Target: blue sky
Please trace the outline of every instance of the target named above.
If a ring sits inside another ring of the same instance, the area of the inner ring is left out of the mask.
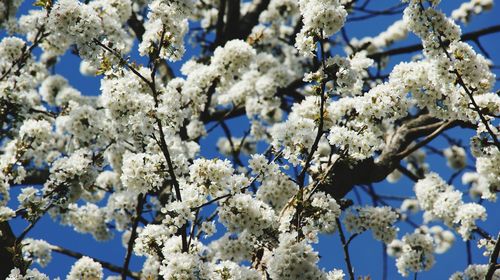
[[[37,238],[42,238],[53,244],[62,246],[84,254],[120,265],[124,260],[125,250],[121,245],[121,237],[118,233],[112,241],[101,243],[96,241],[89,235],[75,233],[71,228],[55,224],[46,216],[39,223],[30,233],[28,237]],[[370,232],[366,232],[357,237],[351,244],[350,249],[356,276],[371,275],[373,279],[381,279],[382,271],[382,244],[373,240]],[[467,266],[465,243],[461,242],[460,237],[456,235],[457,241],[454,247],[446,253],[441,255],[436,255],[436,266],[428,272],[420,273],[418,279],[447,279],[455,271],[463,270]],[[88,96],[99,94],[100,83],[98,78],[86,77],[79,73],[79,58],[69,53],[62,57],[55,69],[56,72],[66,77],[72,85]],[[320,265],[326,269],[339,268],[346,270],[338,234],[325,236],[321,236],[320,243],[315,245],[321,257]],[[401,15],[382,16],[366,21],[349,23],[346,27],[349,37],[356,37],[373,36],[384,30],[395,20],[400,19]],[[499,24],[500,7],[495,6],[492,10],[478,17],[473,17],[472,22],[466,26],[462,26],[463,32],[469,32],[489,26]],[[404,178],[394,185],[384,182],[375,185],[375,190],[380,194],[386,194],[406,196],[412,196],[413,183]],[[52,277],[59,276],[64,277],[75,260],[54,252],[52,262],[43,271]],[[493,214],[500,212],[500,205],[484,202],[491,217],[485,222],[481,222],[480,226],[495,235],[500,230],[500,219]],[[201,141],[203,156],[210,158],[222,156],[215,150],[215,141],[223,134],[219,127],[212,134]],[[490,53],[493,61],[497,64],[500,60],[500,54],[497,50],[500,43],[500,33],[481,38],[481,42]],[[452,173],[441,158],[437,156],[428,156],[431,169],[443,175],[445,179]],[[247,128],[248,124],[245,118],[230,120],[227,125],[236,130],[233,136],[240,136]],[[373,0],[367,8],[376,9],[392,6],[400,2],[395,0],[377,1]],[[473,132],[459,129],[453,129],[447,134],[461,139],[466,143]],[[394,259],[388,258],[388,279],[400,279],[394,264]],[[459,5],[463,1],[443,1],[440,7],[448,13]],[[475,247],[473,241],[473,263],[486,263],[487,259]],[[398,43],[392,47],[402,46],[419,42],[415,36],[410,35],[407,40]],[[21,232],[27,224],[16,219],[12,224],[16,233]],[[401,60],[407,60],[412,55],[402,55],[391,59],[390,67]],[[431,145],[438,148],[446,147],[447,143],[442,139],[436,139]],[[136,271],[140,269],[139,259],[134,257],[132,262],[131,269]],[[24,14],[30,8],[33,1],[26,1],[19,13]],[[399,223],[401,230],[399,236],[413,229],[403,223]],[[363,205],[371,203],[369,197],[360,190]],[[417,222],[421,220],[421,213],[410,217]],[[180,62],[173,65],[175,73],[179,73]],[[188,58],[193,55],[193,51],[189,49],[184,58]],[[455,186],[463,190],[464,186],[459,185],[460,179],[457,178]],[[17,196],[19,188],[13,188],[13,199]],[[353,192],[347,196],[355,200]],[[137,58],[136,50],[131,57]],[[6,36],[3,31],[0,36]],[[476,46],[472,44],[477,51]]]

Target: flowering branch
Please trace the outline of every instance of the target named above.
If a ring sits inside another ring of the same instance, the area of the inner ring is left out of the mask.
[[[425,11],[421,0],[412,0],[387,8],[370,8],[373,1],[304,0],[298,1],[257,0],[250,2],[235,0],[207,1],[114,1],[40,0],[35,4],[47,9],[18,13],[19,1],[9,1],[0,7],[6,34],[20,34],[0,39],[0,118],[2,122],[0,156],[0,261],[7,272],[0,271],[0,278],[46,278],[32,263],[45,267],[54,251],[76,259],[66,278],[76,280],[87,274],[98,280],[104,277],[103,268],[120,274],[120,278],[211,279],[258,279],[289,280],[301,278],[339,280],[356,279],[349,247],[356,237],[371,231],[374,239],[383,242],[382,279],[388,278],[387,256],[398,258],[395,263],[401,276],[420,275],[434,265],[434,256],[451,247],[455,230],[467,244],[468,268],[458,278],[496,278],[499,246],[476,222],[486,217],[488,205],[479,202],[496,199],[498,188],[500,146],[495,125],[500,114],[500,97],[493,92],[495,79],[490,62],[463,41],[470,40],[487,57],[495,58],[479,41],[482,36],[499,32],[500,26],[496,25],[462,35],[458,26],[435,7],[440,0],[431,1]],[[89,233],[97,240],[108,240],[115,233],[128,238],[121,267],[31,237],[30,232],[51,207],[50,216],[82,233]],[[80,73],[101,79],[100,96],[86,97],[53,69],[69,49],[81,59]],[[317,243],[321,234],[339,234],[346,268],[326,271],[321,267]],[[403,17],[375,37],[353,38],[348,22],[403,12]],[[383,192],[375,183],[386,180],[394,184],[402,174],[415,183],[403,196]],[[493,253],[487,266],[472,264],[473,235],[487,239],[479,242]],[[469,21],[471,15],[491,8],[488,0],[460,6],[451,18]],[[384,72],[389,57],[425,48],[425,56],[395,65],[390,72]],[[404,39],[410,31],[421,37],[423,44],[391,49],[387,46]],[[424,156],[436,152],[451,170],[433,170]],[[15,235],[8,223],[14,219],[26,219],[30,224]],[[141,273],[129,271],[133,256],[145,257]],[[235,120],[248,123],[242,136],[235,138]],[[460,176],[469,189],[468,194],[450,185]],[[459,128],[478,132],[469,139],[452,134]],[[425,221],[430,216],[442,222],[443,226],[429,227]],[[215,144],[221,157],[205,158]],[[176,77],[167,61],[182,61],[173,65],[182,73]],[[411,212],[424,214],[423,222],[414,222]],[[436,139],[443,139],[447,147],[431,147]],[[343,198],[354,190],[355,200]],[[470,195],[472,201],[463,201],[463,195]],[[398,229],[399,221],[410,226]],[[339,32],[343,42],[333,37]]]
[[[500,142],[495,134],[492,130],[489,123],[484,116],[481,109],[477,103],[474,98],[473,93],[465,83],[461,75],[456,68],[451,71],[456,75],[458,84],[464,89],[467,95],[470,99],[471,103],[473,106],[474,111],[476,111],[481,121],[490,135],[493,141],[495,146],[500,150]],[[429,22],[433,32],[437,34],[437,38],[440,47],[443,51],[447,58],[453,63],[453,59],[447,49],[441,37],[444,34],[440,34],[436,29],[433,22],[430,18],[427,18],[428,22]],[[500,31],[500,26],[495,27],[492,30]],[[420,2],[420,9],[424,10],[422,2]],[[481,33],[475,33],[478,34],[483,34]]]
[[[374,53],[369,55],[369,57],[375,59],[373,60],[378,60],[382,58],[382,57],[386,57],[405,54],[419,51],[423,50],[423,44],[415,44],[407,46],[387,50],[380,52]],[[483,36],[500,32],[500,25],[494,25],[479,30],[463,34],[460,39],[463,41],[476,41]]]
[[[489,264],[487,272],[485,278],[485,280],[492,280],[495,272],[498,269],[497,260],[499,256],[500,252],[500,234],[499,234],[495,244],[495,246],[490,256]]]
[[[20,57],[15,61],[13,65],[4,72],[2,74],[0,77],[0,81],[2,81],[12,72],[15,67],[17,67],[17,71],[21,70],[24,66],[26,61],[31,55],[33,51],[47,35],[45,32],[45,26],[42,25],[38,30],[35,36],[35,38],[32,45],[28,47],[25,45],[22,51],[22,53]]]
[[[99,263],[105,268],[111,271],[116,272],[121,274],[125,272],[126,276],[132,277],[134,279],[138,279],[140,278],[138,274],[139,273],[132,272],[127,270],[126,272],[122,267],[120,267],[108,262],[94,258],[91,258],[95,261]],[[69,249],[54,245],[51,245],[51,250],[62,254],[68,256],[78,259],[79,259],[86,255],[84,255],[78,252],[73,251]]]

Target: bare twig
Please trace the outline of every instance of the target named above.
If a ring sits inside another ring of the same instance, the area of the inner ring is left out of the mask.
[[[337,227],[339,231],[340,240],[341,240],[343,247],[344,255],[344,259],[346,263],[347,268],[350,280],[354,280],[355,278],[353,269],[350,258],[348,247],[349,244],[346,241],[346,240],[342,227],[340,220],[337,217],[336,221]]]
[[[414,182],[416,182],[421,178],[410,171],[399,163],[396,169],[406,176]]]
[[[122,280],[125,280],[127,275],[128,268],[132,254],[132,252],[135,241],[137,234],[137,228],[140,220],[140,216],[142,215],[143,206],[145,202],[146,198],[147,197],[141,194],[137,197],[136,216],[133,222],[131,234],[127,246],[127,250],[124,262],[123,269],[121,273]]]

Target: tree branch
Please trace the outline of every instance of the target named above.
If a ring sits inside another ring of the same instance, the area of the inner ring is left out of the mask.
[[[139,279],[139,274],[128,270],[125,271],[123,268],[105,261],[97,259],[92,257],[93,260],[101,264],[103,268],[105,268],[113,272],[120,273],[121,275],[124,271],[125,272],[127,276],[131,277],[134,279]],[[51,250],[67,256],[72,257],[76,259],[79,259],[86,255],[84,255],[78,252],[73,251],[59,246],[51,245]]]
[[[127,21],[127,23],[132,30],[134,31],[135,35],[139,41],[140,42],[142,42],[142,38],[144,33],[145,33],[145,29],[143,24],[140,20],[139,21],[135,12],[132,12],[131,16],[130,17]]]
[[[395,169],[400,165],[401,156],[401,152],[406,150],[409,144],[420,137],[425,137],[430,135],[436,131],[436,126],[442,125],[441,121],[427,114],[425,114],[409,120],[398,128],[391,136],[387,138],[385,147],[377,158],[370,158],[354,163],[347,161],[342,161],[336,164],[331,176],[319,188],[328,193],[337,199],[343,198],[355,185],[368,184],[382,181]],[[454,121],[439,130],[439,133],[451,128],[459,126],[464,127],[475,127],[473,125],[459,121]],[[437,132],[432,138],[438,136]]]
[[[0,279],[6,279],[10,273],[11,269],[15,267],[14,260],[14,255],[15,249],[14,247],[16,238],[8,222],[2,222],[0,225],[0,260],[2,269],[0,269]]]
[[[232,39],[232,34],[238,34],[239,32],[240,9],[240,0],[228,0],[227,18],[226,23],[224,30],[224,37],[230,39]]]
[[[500,252],[500,233],[499,233],[497,238],[495,246],[491,255],[490,256],[489,265],[487,273],[485,277],[485,280],[492,280],[496,269],[497,269],[497,260],[499,256]]]
[[[339,231],[340,240],[341,240],[343,246],[344,258],[347,268],[350,280],[354,280],[355,278],[353,269],[350,258],[348,246],[349,245],[346,240],[342,227],[340,220],[337,217],[336,221],[337,227]]]
[[[226,34],[227,40],[234,39],[246,39],[250,35],[253,28],[258,22],[259,17],[262,12],[269,6],[270,0],[255,0],[253,4],[254,8],[248,11],[240,20],[237,28],[233,29],[236,31]]]
[[[368,57],[377,60],[381,59],[383,57],[388,56],[405,54],[419,51],[423,49],[422,44],[416,44],[392,49],[368,55]],[[472,32],[463,34],[461,37],[461,41],[467,41],[476,40],[480,37],[486,35],[495,33],[500,32],[500,25],[495,25],[489,27]]]
[[[127,275],[129,265],[132,254],[133,247],[137,236],[137,229],[142,213],[144,202],[145,204],[146,197],[141,194],[137,197],[136,216],[133,222],[130,238],[128,241],[127,247],[127,251],[125,257],[123,268],[121,272],[121,274],[122,280],[125,280]]]
[[[226,8],[226,4],[227,0],[220,0],[219,3],[217,20],[216,27],[216,33],[214,43],[212,47],[213,51],[217,46],[221,44],[223,40],[224,24],[224,17]]]

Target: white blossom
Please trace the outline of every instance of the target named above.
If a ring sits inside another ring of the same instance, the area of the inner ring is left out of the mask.
[[[435,173],[431,173],[416,183],[414,188],[420,205],[426,212],[429,218],[442,220],[445,224],[456,229],[461,235],[464,240],[469,239],[470,234],[476,227],[476,220],[481,219],[486,220],[486,212],[484,207],[475,203],[464,203],[462,200],[462,193],[456,190],[451,186],[447,184]]]
[[[21,138],[25,141],[29,143],[34,146],[37,146],[47,141],[50,137],[52,129],[51,125],[48,121],[42,120],[37,120],[29,119],[24,122],[20,129],[19,133]]]
[[[313,53],[316,48],[311,45],[315,45],[313,41],[319,38],[326,38],[337,32],[343,25],[347,16],[347,12],[338,0],[301,0],[299,3],[300,10],[302,17],[303,26],[300,32],[297,36],[296,42],[296,46],[302,54],[309,56]],[[312,46],[304,49],[302,46],[304,41],[309,41],[311,42],[305,44]]]
[[[458,235],[468,242],[480,233],[476,250],[491,257],[497,242],[479,220],[496,219],[492,206],[500,189],[500,161],[499,136],[500,96],[496,91],[495,56],[481,37],[498,31],[491,27],[464,34],[455,20],[465,23],[493,7],[493,0],[470,0],[457,4],[450,18],[438,7],[440,0],[403,0],[403,5],[384,11],[348,0],[272,0],[252,1],[200,0],[41,0],[34,3],[37,8],[25,8],[22,0],[9,0],[0,2],[0,25],[5,33],[0,42],[0,240],[16,242],[0,249],[2,273],[9,279],[49,279],[43,273],[22,264],[46,267],[59,247],[30,237],[44,232],[37,221],[49,216],[56,224],[107,242],[117,233],[123,247],[137,257],[129,269],[141,279],[290,279],[341,280],[348,274],[361,277],[358,272],[330,268],[322,239],[336,236],[339,222],[348,231],[348,243],[365,232],[385,245],[402,277],[428,270],[435,264],[435,255],[451,251]],[[96,258],[82,257],[74,263],[66,279],[103,279],[103,264]],[[397,16],[373,35],[350,28],[359,20],[364,27],[385,11]],[[452,275],[450,279],[483,279],[489,266],[487,258]],[[415,47],[399,47],[411,31],[421,40],[422,52]],[[65,67],[69,61],[86,78],[76,79]],[[361,188],[369,194],[372,205],[358,205],[365,198],[354,192]],[[27,234],[17,234],[17,224],[28,223]],[[99,81],[100,88],[95,90],[89,81]],[[462,185],[451,186],[461,174]],[[413,225],[412,232],[397,223]],[[116,274],[107,276],[109,280],[121,278]],[[404,188],[412,179],[414,188]]]
[[[143,40],[139,46],[140,55],[150,55],[154,50],[154,45],[158,45],[161,39],[164,45],[160,53],[160,57],[174,61],[179,60],[185,52],[185,48],[183,42],[185,33],[187,32],[188,24],[186,17],[190,11],[190,0],[184,1],[176,1],[170,2],[162,0],[154,0],[149,6],[150,11],[145,26],[146,31],[143,36]]]
[[[454,169],[455,169],[459,170],[464,168],[466,164],[466,155],[465,151],[462,147],[456,146],[451,146],[443,151],[444,156],[446,157],[448,166]]]
[[[468,279],[473,280],[478,279],[484,279],[488,270],[488,265],[482,265],[472,264],[467,267],[464,272],[457,272],[452,275],[449,279],[452,280],[464,280]],[[493,279],[500,277],[500,271],[496,270],[493,275]]]
[[[0,222],[2,222],[7,221],[16,216],[15,211],[8,207],[2,206],[0,206]]]
[[[229,230],[242,232],[241,231],[246,230],[250,233],[258,236],[262,234],[264,230],[272,229],[276,219],[274,211],[269,206],[262,202],[253,198],[248,194],[236,194],[221,205],[219,212],[219,219]]]
[[[50,244],[43,240],[39,240],[28,238],[22,241],[23,246],[22,248],[23,252],[23,256],[25,260],[30,261],[35,261],[44,267],[51,261],[52,257],[51,253],[52,249]]]
[[[40,272],[36,268],[32,269],[27,269],[26,273],[23,275],[19,269],[20,268],[15,268],[11,270],[9,276],[5,279],[8,280],[49,280],[48,276]]]
[[[269,264],[268,270],[269,276],[273,279],[285,280],[286,279],[326,279],[326,273],[321,270],[316,266],[319,259],[318,254],[314,252],[312,247],[304,241],[298,242],[293,234],[281,234],[279,246],[273,251],[273,256]]]
[[[121,181],[124,187],[133,192],[140,193],[146,193],[151,190],[160,188],[163,182],[164,178],[163,174],[166,174],[162,155],[157,154],[151,155],[153,154],[140,153],[136,154],[130,153],[124,153]]]
[[[493,4],[494,4],[492,0],[470,0],[470,1],[462,3],[458,8],[452,11],[451,16],[453,19],[462,21],[464,23],[468,23],[471,19],[472,15],[476,15],[481,13],[492,8]]]
[[[428,235],[417,233],[412,233],[404,236],[402,240],[403,242],[402,251],[398,258],[397,256],[396,264],[399,273],[404,276],[408,276],[409,272],[415,272],[426,271],[430,269],[434,264],[435,260],[434,259],[432,238]]]
[[[360,233],[366,230],[371,230],[375,239],[380,240],[386,243],[390,243],[395,238],[399,228],[393,227],[399,215],[388,206],[380,207],[375,207],[367,206],[365,207],[359,207],[349,211],[344,218],[344,222],[348,231],[355,233]]]
[[[69,273],[66,278],[67,280],[86,279],[102,279],[103,275],[103,270],[101,264],[86,256],[84,256],[72,265],[71,269]]]
[[[58,55],[62,55],[70,45],[76,43],[79,49],[79,54],[85,58],[91,59],[98,48],[92,41],[98,37],[102,31],[100,28],[100,20],[96,12],[89,6],[75,0],[61,0],[56,2],[51,11],[48,21],[48,27],[51,32],[50,39],[45,41],[43,46],[45,50]]]

